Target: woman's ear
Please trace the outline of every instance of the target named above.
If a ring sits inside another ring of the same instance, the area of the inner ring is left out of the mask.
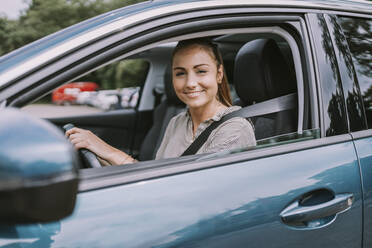
[[[224,74],[223,66],[221,65],[218,66],[217,75],[217,83],[220,84],[222,83],[222,81]]]

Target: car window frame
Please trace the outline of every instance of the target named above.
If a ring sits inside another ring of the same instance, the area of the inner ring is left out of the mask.
[[[212,11],[209,10],[205,11],[197,11],[197,13],[188,13],[185,15],[190,15],[189,18],[195,18],[195,16],[202,16],[201,19],[203,22],[213,22],[215,27],[217,20],[222,26],[221,28],[225,26],[229,26],[234,24],[240,26],[245,26],[249,23],[262,23],[263,26],[266,23],[277,23],[278,25],[283,24],[290,23],[291,26],[295,22],[300,25],[303,25],[304,20],[301,18],[301,14],[295,14],[291,13],[287,15],[272,15],[269,11],[268,15],[263,17],[253,14],[249,16],[244,16],[238,15],[234,18],[225,13],[223,15],[212,18],[203,17],[205,12],[209,13]],[[93,68],[86,72],[78,75],[72,78],[66,78],[62,81],[67,82],[71,81],[99,68],[119,59],[123,59],[139,51],[135,49],[124,53],[120,45],[120,49],[114,49],[115,58],[105,62],[94,68]],[[35,94],[39,94],[39,90],[37,86],[36,88],[31,89],[31,90],[14,101],[10,103],[10,106],[16,106],[23,105],[27,102],[29,98],[35,98]],[[306,104],[299,105],[301,112],[302,117],[304,112],[307,116],[309,105],[307,102],[309,100],[303,101],[303,97],[302,92],[309,89],[301,89],[299,92],[300,100]],[[44,83],[39,87],[44,88],[49,87],[46,85],[50,85],[54,86],[58,83],[52,82],[58,80],[60,83],[61,79],[56,79],[62,77],[59,75],[54,79],[50,82]],[[307,61],[302,60],[302,64],[306,64],[306,70],[302,70],[302,74],[306,74],[308,70],[312,75],[311,69],[310,71]],[[187,30],[190,25],[199,28],[199,26],[194,24],[192,23],[187,23],[187,25],[182,24],[174,24],[176,28],[177,25],[181,25],[183,30],[184,25]],[[296,74],[296,76],[302,80],[307,80],[307,75]],[[305,85],[309,85],[311,93],[311,95],[314,91],[314,86],[309,83],[305,83]],[[309,101],[315,106],[314,110],[317,111],[316,101],[313,98]],[[298,129],[301,130],[303,125],[305,125],[308,123],[298,123]],[[312,120],[317,118],[317,113],[313,113],[311,117]],[[77,57],[79,58],[84,56],[81,55],[73,55],[72,59]],[[143,103],[140,100],[139,109],[141,111]],[[312,126],[318,125],[317,121],[313,121]],[[299,42],[306,47],[308,46],[305,42]],[[295,30],[302,33],[307,33],[303,30]],[[82,53],[86,52],[86,48],[82,48]],[[302,111],[302,106],[305,106],[305,111]],[[212,13],[215,14],[217,10],[213,10]],[[237,12],[233,8],[232,13]],[[147,28],[147,24],[145,24],[143,28]],[[304,53],[308,53],[308,47]],[[147,110],[151,109],[151,107],[147,106]],[[50,93],[47,90],[44,94]],[[178,15],[176,19],[181,19]],[[120,52],[125,54],[120,56]],[[101,53],[99,57],[104,57]],[[229,16],[227,20],[225,15]],[[113,38],[115,41],[119,38]],[[45,68],[49,71],[51,68]],[[140,93],[146,93],[146,90]],[[131,42],[137,44],[139,42]],[[141,48],[142,49],[146,48],[146,46]],[[300,59],[304,58],[302,55]],[[78,70],[74,68],[73,71]],[[125,32],[119,35],[123,35],[126,31]],[[182,17],[185,14],[181,14]],[[81,63],[76,66],[80,66]],[[312,82],[310,79],[308,82]],[[29,82],[32,81],[30,78]],[[221,14],[221,11],[218,12]]]
[[[305,141],[294,144],[288,144],[275,147],[266,148],[229,155],[227,158],[217,158],[210,161],[197,162],[193,161],[186,163],[189,158],[178,158],[174,161],[169,161],[161,160],[157,161],[141,162],[142,165],[137,168],[133,171],[127,172],[127,166],[121,166],[117,168],[111,167],[92,169],[88,169],[83,174],[90,174],[89,177],[82,176],[83,181],[93,179],[98,181],[103,180],[99,184],[105,185],[96,187],[108,187],[116,184],[114,181],[105,183],[106,171],[114,170],[117,172],[123,171],[123,173],[133,178],[137,178],[141,177],[141,181],[159,176],[158,174],[150,173],[142,167],[152,162],[149,170],[154,171],[163,170],[161,176],[172,175],[172,171],[176,168],[177,173],[183,173],[192,170],[185,165],[190,164],[192,168],[203,169],[217,166],[221,166],[242,161],[261,158],[267,156],[273,156],[278,154],[291,152],[300,149],[305,149],[320,145],[324,145],[324,140],[321,141]],[[250,16],[245,16],[240,14],[233,18],[227,13],[219,10],[220,17],[209,18],[205,17],[201,18],[202,22],[212,23],[216,26],[222,25],[221,29],[235,25],[234,28],[256,21],[263,25],[266,25],[274,23],[279,24],[297,23],[303,29],[301,33],[308,33],[307,28],[302,17],[303,13],[293,13],[282,15],[274,14],[269,12],[267,17],[259,16],[254,13]],[[113,61],[127,57],[139,51],[135,49],[134,43],[143,50],[158,43],[154,40],[150,43],[147,35],[141,36],[142,42],[138,44],[136,38],[127,43],[121,44],[110,50],[109,55],[99,56],[107,58],[105,63],[98,63],[102,66]],[[196,20],[194,23],[179,24],[160,30],[159,33],[154,32],[148,35],[157,37],[162,42],[171,35],[172,38],[177,37],[174,33],[176,28],[180,33],[195,33],[195,29],[200,31],[200,26]],[[311,56],[305,59],[303,55],[299,56],[305,60],[301,62],[301,71],[305,84],[311,85],[310,90],[311,101],[317,103],[316,96],[315,87],[308,75],[312,73],[312,69]],[[79,78],[82,76],[80,72],[87,68],[86,73],[99,68],[94,66],[97,61],[89,62],[85,65],[77,65],[77,68],[72,68],[62,73],[77,73]],[[37,87],[32,92],[25,94],[29,97],[33,96],[37,90],[53,86],[62,81],[66,81],[65,75],[58,75],[57,77],[48,79],[47,85]],[[302,36],[295,41],[301,43],[300,53],[304,49],[309,55],[309,41],[307,36]],[[79,56],[78,52],[64,59],[68,61]],[[10,104],[16,106],[25,102],[19,99]],[[313,117],[317,110],[317,105],[315,104],[310,111]],[[350,139],[350,135],[336,139],[339,142]],[[125,177],[123,182],[120,178],[120,183],[135,182]],[[118,56],[116,50],[122,50],[122,56]],[[87,52],[86,48],[82,48],[82,53]],[[115,52],[115,58],[109,57]],[[199,15],[203,14],[203,11],[198,11]],[[335,142],[333,137],[329,142]],[[313,125],[319,127],[318,122]],[[73,76],[69,75],[71,81]],[[97,186],[93,186],[89,188],[92,189]],[[127,32],[134,32],[132,29]],[[122,48],[126,46],[127,50]],[[189,18],[195,17],[190,15]],[[119,39],[116,36],[115,40]]]
[[[247,151],[236,154],[232,154],[226,157],[228,158],[213,157],[213,159],[209,161],[201,161],[197,159],[202,155],[196,155],[172,159],[145,161],[138,164],[127,165],[122,168],[116,168],[108,167],[105,172],[92,169],[84,170],[82,176],[83,182],[80,189],[83,192],[103,187],[110,187],[114,185],[121,184],[131,183],[160,177],[161,176],[168,176],[173,175],[171,171],[176,170],[175,174],[189,172],[195,170],[205,169],[209,168],[247,160],[261,158],[269,155],[275,155],[300,150],[308,146],[313,147],[314,145],[307,140],[298,142],[294,145],[290,144],[281,145],[277,147],[270,147],[262,148],[263,152],[259,152],[261,149]],[[193,33],[188,35],[179,36],[166,40],[167,42],[171,42],[176,39],[185,38],[191,38],[195,36],[199,36],[203,33],[206,35],[212,35],[207,31],[205,32]],[[346,140],[350,140],[350,136],[347,135],[341,138],[333,138],[330,144],[337,143]],[[240,32],[235,32],[238,30],[231,29],[233,33],[245,33],[240,30]],[[136,50],[131,52],[134,54],[140,51]],[[301,74],[303,69],[301,64],[300,68]],[[265,155],[257,156],[257,154],[263,153]],[[111,178],[106,182],[105,177]],[[237,157],[236,162],[233,158]],[[227,33],[224,29],[222,32]],[[324,144],[324,140],[320,143]],[[213,31],[208,31],[214,34]],[[319,144],[319,141],[314,143]],[[114,172],[110,173],[112,169]]]
[[[169,22],[176,25],[188,18],[201,18],[203,23],[211,21],[216,22],[219,18],[221,27],[235,23],[239,26],[239,23],[260,22],[288,22],[298,20],[298,14],[294,14],[285,16],[276,14],[271,14],[272,9],[263,9],[262,12],[267,12],[268,16],[262,17],[258,16],[253,13],[252,16],[243,16],[240,14],[235,17],[229,16],[237,12],[241,13],[242,9],[229,9],[229,12],[221,10],[211,10],[199,11],[171,16],[163,17],[157,20],[150,25],[147,23],[140,24],[130,29],[122,31],[107,38],[98,41],[86,47],[82,47],[73,53],[67,54],[56,61],[51,61],[51,64],[46,65],[41,69],[14,83],[0,92],[0,99],[4,98],[8,98],[8,106],[20,107],[30,102],[39,96],[40,92],[46,94],[63,83],[72,81],[107,64],[117,60],[118,56],[129,53],[136,47],[144,46],[147,42],[152,37],[152,33],[143,34],[141,39],[134,39],[118,45],[113,49],[111,48],[112,44],[118,43],[136,34],[151,30],[150,27],[164,24]],[[256,11],[251,9],[247,8],[247,14]],[[213,18],[208,18],[208,15],[221,15]],[[190,28],[190,25],[185,25],[186,30]],[[98,52],[100,56],[99,60],[96,57]],[[52,75],[57,72],[60,73],[56,76]],[[19,93],[14,96],[15,91]]]

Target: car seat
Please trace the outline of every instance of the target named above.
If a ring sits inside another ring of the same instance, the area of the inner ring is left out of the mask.
[[[156,153],[160,145],[164,135],[166,129],[168,124],[172,117],[176,116],[176,115],[185,110],[185,105],[177,96],[174,90],[172,82],[172,76],[171,67],[170,65],[166,67],[164,78],[164,91],[166,98],[165,100],[161,101],[161,103],[155,107],[153,115],[153,124],[144,139],[140,149],[139,159],[140,161],[155,159]]]
[[[258,104],[273,99],[282,97],[290,94],[295,95],[297,90],[296,81],[295,77],[286,60],[279,48],[276,42],[272,39],[257,39],[247,43],[240,48],[235,59],[234,76],[234,84],[239,100],[238,105],[244,106],[254,106],[257,104],[257,109],[254,109],[258,114],[251,118],[255,128],[256,139],[258,140],[286,133],[297,131],[297,96],[295,96],[296,100],[291,102],[292,106],[287,107],[280,111],[268,114],[266,110],[263,108],[264,104]],[[265,108],[269,108],[266,103]]]

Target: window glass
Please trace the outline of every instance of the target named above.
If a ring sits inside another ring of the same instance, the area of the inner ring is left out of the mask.
[[[345,103],[348,116],[349,128],[350,131],[356,131],[363,130],[367,128],[367,123],[365,117],[363,104],[358,83],[357,84],[356,76],[353,65],[352,57],[350,55],[348,46],[347,41],[344,35],[341,27],[337,21],[337,17],[333,15],[326,15],[327,24],[331,39],[337,60],[339,74],[342,81],[342,85],[343,97],[345,99]]]
[[[310,129],[308,130],[304,130],[303,132],[299,133],[296,132],[283,135],[276,136],[260,140],[257,143],[257,147],[261,148],[274,145],[291,143],[296,142],[314,139],[320,138],[320,129]]]
[[[351,53],[358,81],[363,99],[364,105],[365,110],[369,128],[372,128],[372,20],[357,18],[342,17],[340,20],[340,24],[343,30],[347,40]]]
[[[48,118],[81,115],[126,108],[132,108],[136,107],[139,100],[140,89],[146,79],[147,74],[149,67],[149,63],[142,59],[126,59],[121,61],[115,62],[90,73],[80,78],[59,87],[46,96],[34,103],[24,107],[23,110],[39,117]]]
[[[313,27],[312,29],[318,32],[314,37],[315,52],[317,50],[316,65],[318,67],[321,86],[321,90],[323,106],[324,127],[325,135],[328,136],[343,134],[348,132],[347,123],[347,117],[345,103],[343,99],[342,82],[338,72],[337,61],[337,57],[335,53],[331,38],[329,34],[326,21],[324,18],[323,14],[318,14],[313,16],[310,20]]]

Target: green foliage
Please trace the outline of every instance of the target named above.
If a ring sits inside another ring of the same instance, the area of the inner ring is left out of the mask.
[[[131,87],[138,86],[142,86],[146,77],[149,66],[148,62],[138,59],[132,60],[128,59],[122,61],[116,62],[95,71],[77,80],[78,81],[91,81],[99,83],[102,89],[113,89]]]
[[[4,17],[0,17],[0,41],[1,39],[0,48],[0,55],[4,54],[13,50],[17,47],[16,46],[15,44],[19,42],[19,38],[16,36],[17,28],[17,22],[15,21],[8,20]]]
[[[79,22],[114,9],[144,1],[142,0],[31,0],[29,7],[20,17],[18,20],[10,20],[0,16],[0,56],[38,39]],[[142,85],[148,66],[146,62],[139,60],[125,60],[127,61],[117,62],[89,74],[80,79],[86,81],[93,81],[99,83],[102,89],[111,89]]]
[[[1,41],[0,46],[0,56],[40,38],[69,26],[105,12],[139,2],[144,0],[31,0],[29,7],[19,19],[15,21],[6,19],[5,17],[0,17],[0,37]]]

